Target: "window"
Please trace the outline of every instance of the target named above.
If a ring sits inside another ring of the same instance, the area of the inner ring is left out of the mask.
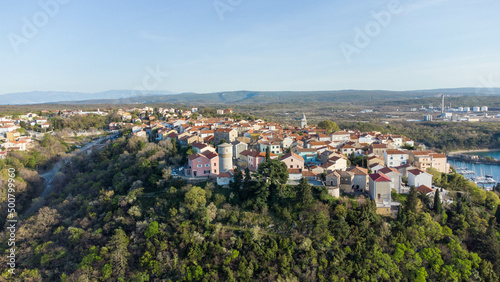
[[[217,163],[214,163],[214,167],[217,166]]]
[[[201,159],[198,159],[198,162],[201,162]]]
[[[291,162],[293,162],[293,159],[291,159]]]
[[[196,166],[199,168],[201,168],[203,166],[200,164]]]
[[[378,194],[378,199],[382,198],[381,197],[381,194]]]
[[[217,170],[214,170],[214,173],[217,173]]]
[[[209,167],[211,165],[209,164],[205,164],[205,167]]]

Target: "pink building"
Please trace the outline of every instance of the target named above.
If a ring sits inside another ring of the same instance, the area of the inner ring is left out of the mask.
[[[264,152],[263,152],[245,150],[240,153],[241,157],[246,157],[246,164],[248,168],[252,171],[257,171],[260,164],[264,162],[266,153]],[[278,156],[272,153],[270,153],[270,158],[273,159],[278,159]]]
[[[196,153],[188,157],[188,161],[189,169],[188,173],[193,177],[205,177],[217,175],[219,170],[218,168],[219,158],[218,154],[207,150],[202,153]]]
[[[292,153],[287,153],[281,157],[281,161],[285,163],[289,169],[299,169],[302,171],[304,167],[304,158],[299,155]]]

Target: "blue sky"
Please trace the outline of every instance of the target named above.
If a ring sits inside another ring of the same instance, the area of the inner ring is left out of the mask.
[[[119,1],[73,0],[3,1],[0,18],[0,94],[29,91],[71,91],[94,92],[142,87],[151,90],[166,90],[176,92],[208,92],[238,90],[312,90],[369,89],[405,90],[455,87],[478,87],[486,81],[500,88],[500,0],[486,0],[317,1],[275,0],[183,0]],[[357,29],[370,38],[368,44],[355,44]],[[375,22],[373,13],[390,14],[390,20],[380,23]],[[147,70],[156,69],[168,74],[154,80]],[[39,3],[51,3],[52,11],[56,2],[58,7],[50,16]],[[27,21],[37,28],[37,32],[23,33]],[[231,9],[218,14],[214,4]]]

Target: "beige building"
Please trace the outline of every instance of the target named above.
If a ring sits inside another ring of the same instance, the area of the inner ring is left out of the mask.
[[[442,173],[449,173],[449,165],[447,162],[447,157],[443,154],[436,153],[432,151],[410,151],[409,158],[409,163],[421,170],[425,171],[429,168],[433,168],[437,170]]]

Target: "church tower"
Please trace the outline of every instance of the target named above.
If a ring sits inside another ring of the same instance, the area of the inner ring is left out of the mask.
[[[307,127],[307,120],[305,115],[303,112],[302,118],[300,124],[301,128],[303,128]]]

